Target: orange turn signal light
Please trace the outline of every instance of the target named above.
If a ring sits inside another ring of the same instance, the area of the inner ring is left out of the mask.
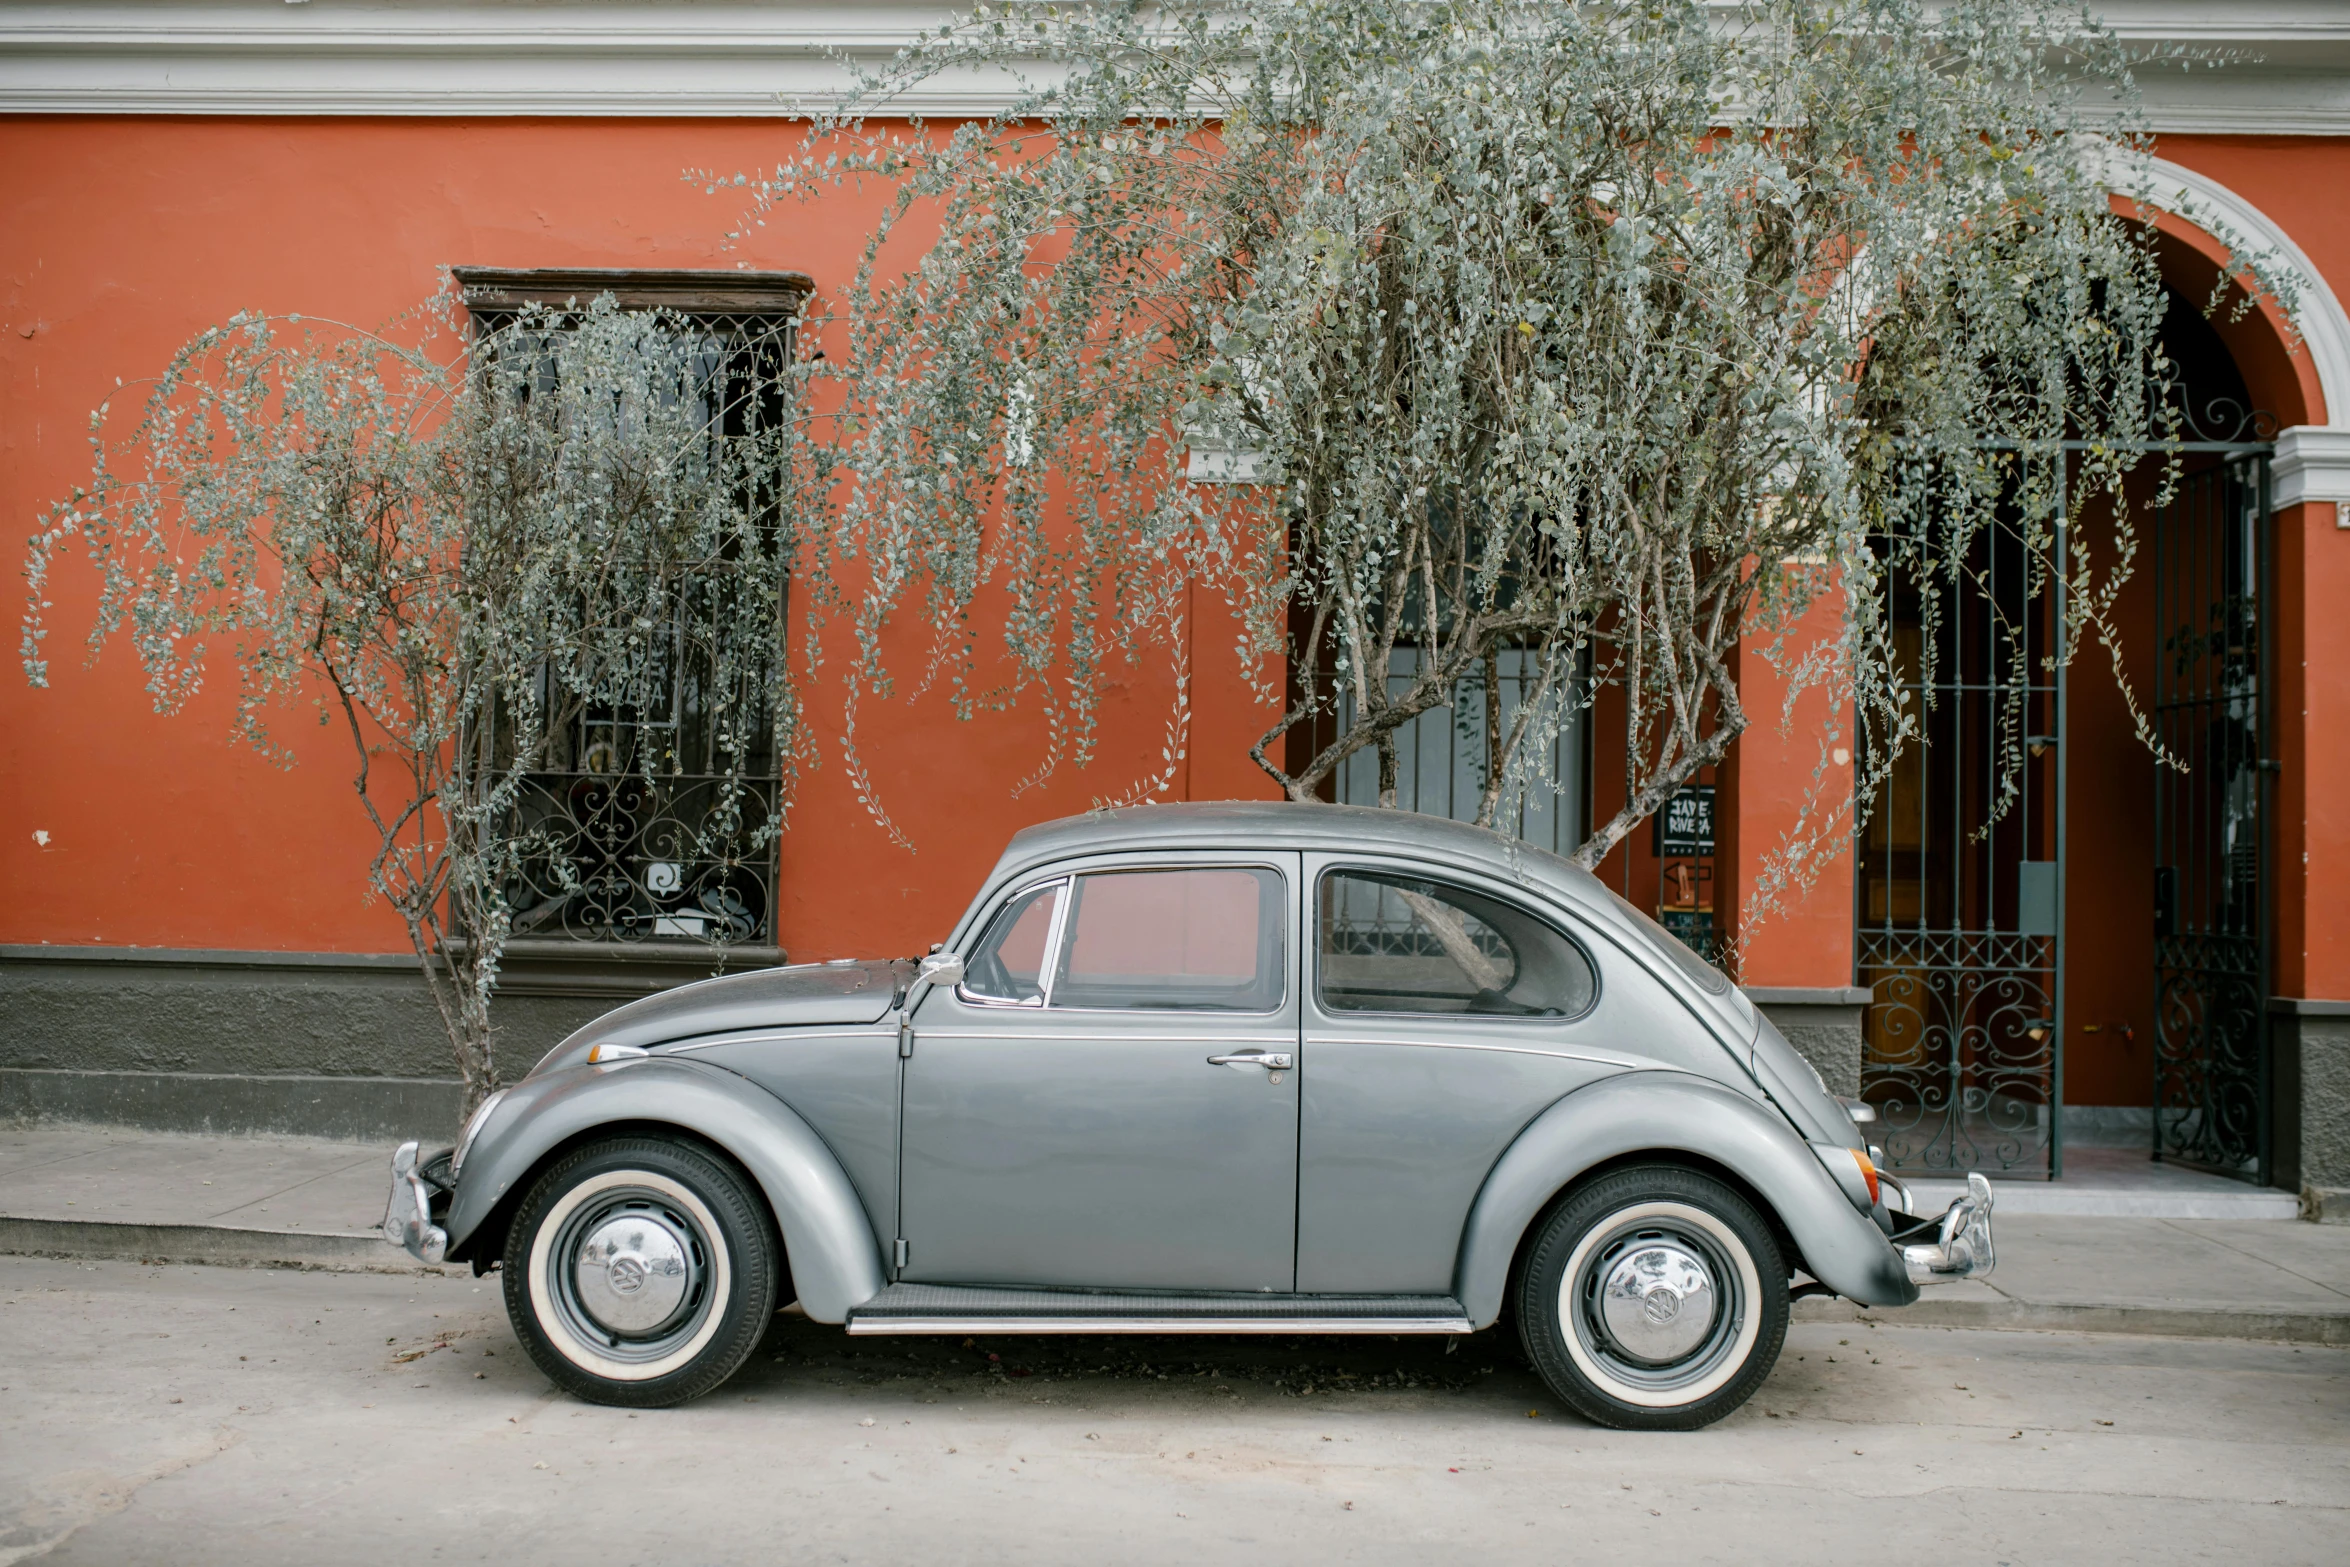
[[[1866,1152],[1859,1150],[1850,1150],[1862,1174],[1872,1207],[1881,1201],[1881,1186],[1879,1172]]]

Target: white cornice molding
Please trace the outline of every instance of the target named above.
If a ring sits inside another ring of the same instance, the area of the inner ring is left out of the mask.
[[[426,0],[83,0],[83,4],[0,0],[0,112],[146,114],[784,116],[832,98],[846,83],[838,54],[875,64],[961,6],[891,0],[859,5],[808,0],[478,0],[468,5]],[[2157,132],[2350,135],[2350,5],[2328,0],[2110,0],[2103,13],[2125,42],[2235,51],[2252,62],[2221,71],[2149,72],[2143,83],[2146,115]],[[1009,98],[1003,81],[974,77],[932,84],[897,107],[938,116],[988,112]]]
[[[2271,463],[2271,502],[2277,510],[2309,502],[2335,503],[2337,526],[2350,528],[2350,428],[2302,426],[2280,431]]]
[[[818,4],[803,0],[696,0],[692,3],[525,0],[471,4],[354,0],[100,0],[63,4],[0,0],[0,113],[371,115],[788,116],[835,99],[848,83],[841,57],[876,66],[954,9],[940,4]],[[1009,100],[1008,83],[973,76],[935,83],[898,105],[904,112],[949,115],[987,112]]]

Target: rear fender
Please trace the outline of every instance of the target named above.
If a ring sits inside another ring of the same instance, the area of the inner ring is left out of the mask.
[[[827,1146],[796,1112],[756,1084],[722,1068],[689,1059],[658,1056],[604,1066],[579,1065],[528,1078],[513,1087],[468,1151],[446,1223],[454,1256],[503,1202],[528,1180],[549,1151],[602,1125],[662,1122],[709,1141],[738,1161],[757,1182],[779,1223],[801,1307],[816,1322],[843,1323],[850,1308],[878,1294],[884,1283],[880,1248],[852,1184]]]
[[[1733,1172],[1771,1207],[1799,1249],[1801,1266],[1839,1295],[1873,1306],[1907,1305],[1918,1297],[1902,1259],[1868,1215],[1857,1211],[1802,1136],[1753,1099],[1694,1075],[1664,1071],[1638,1071],[1610,1077],[1567,1095],[1529,1123],[1490,1172],[1468,1218],[1456,1276],[1456,1294],[1477,1326],[1489,1326],[1500,1314],[1520,1240],[1557,1194],[1594,1168],[1638,1154],[1690,1155]]]

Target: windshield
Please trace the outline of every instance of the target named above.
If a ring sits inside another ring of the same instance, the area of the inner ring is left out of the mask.
[[[1701,958],[1664,927],[1632,903],[1610,890],[1608,895],[1650,941],[1651,945],[1668,958],[1695,983],[1712,995],[1727,995],[1730,989],[1729,981],[1723,974]]]

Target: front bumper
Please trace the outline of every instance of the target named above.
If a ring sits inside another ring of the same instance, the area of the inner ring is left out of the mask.
[[[1992,1220],[1993,1200],[1989,1184],[1981,1173],[1969,1172],[1967,1195],[1952,1203],[1943,1214],[1896,1229],[1890,1239],[1902,1255],[1911,1282],[1921,1285],[1987,1277],[1995,1267]]]
[[[402,1143],[391,1158],[391,1188],[382,1229],[386,1240],[422,1262],[437,1264],[445,1260],[449,1236],[438,1221],[446,1216],[450,1188],[434,1176],[445,1176],[449,1154],[447,1149],[420,1161],[417,1141]]]

